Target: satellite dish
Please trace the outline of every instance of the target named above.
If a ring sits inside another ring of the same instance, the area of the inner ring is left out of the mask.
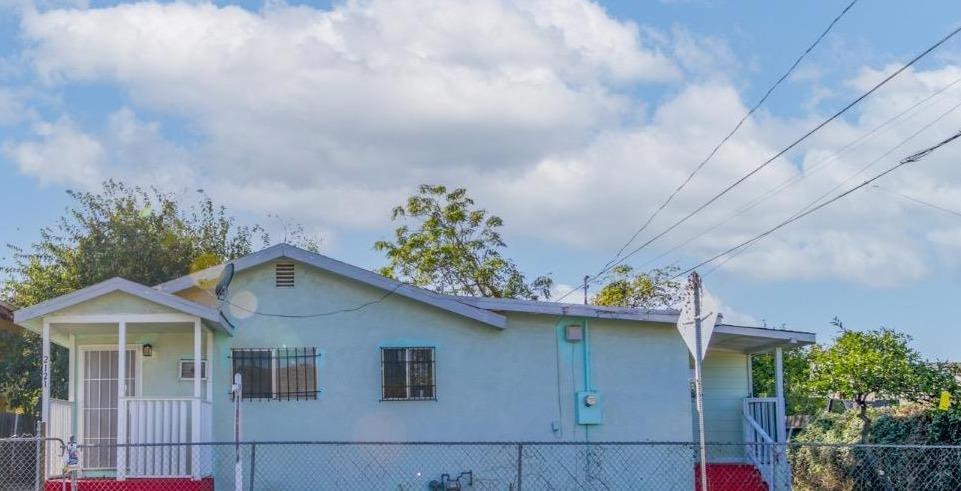
[[[234,267],[233,263],[229,263],[225,265],[215,289],[215,294],[218,299],[224,300],[227,294],[228,288],[234,276]]]

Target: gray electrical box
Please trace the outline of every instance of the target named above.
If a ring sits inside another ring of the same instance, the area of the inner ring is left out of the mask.
[[[576,400],[575,402],[577,423],[581,425],[597,425],[602,423],[602,399],[600,393],[594,389],[590,391],[581,391],[576,393]]]
[[[573,324],[565,326],[565,340],[572,343],[581,342],[584,336],[584,330],[582,324]]]

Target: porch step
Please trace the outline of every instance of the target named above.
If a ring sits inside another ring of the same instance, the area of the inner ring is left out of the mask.
[[[83,478],[78,480],[77,491],[214,491],[214,482],[212,476],[195,481],[188,478],[129,478],[124,481],[118,481],[112,478]],[[45,483],[45,491],[71,491],[71,485],[69,480],[56,479]]]
[[[754,466],[747,464],[707,464],[708,491],[767,491],[768,489],[760,474]],[[701,491],[700,481],[697,467],[695,467],[695,473],[696,491]]]

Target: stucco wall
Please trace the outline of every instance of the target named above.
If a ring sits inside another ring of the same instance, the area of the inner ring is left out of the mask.
[[[138,396],[175,397],[189,397],[193,395],[193,380],[179,380],[178,363],[181,359],[193,360],[193,332],[170,333],[150,332],[148,333],[129,333],[127,337],[128,345],[152,344],[154,353],[152,357],[142,357],[141,353],[137,353],[137,362],[142,370],[142,389]],[[106,346],[116,350],[117,337],[113,335],[87,335],[79,334],[77,338],[78,349],[82,350],[91,346]],[[78,353],[76,360],[78,364],[76,373],[81,374],[81,358]],[[201,386],[205,390],[206,382]],[[224,389],[225,395],[228,389]]]
[[[580,346],[563,342],[560,319],[546,316],[509,315],[509,326],[503,331],[396,295],[356,312],[302,319],[290,319],[253,315],[233,307],[230,318],[237,327],[235,336],[217,335],[214,375],[216,388],[228,388],[230,377],[229,348],[294,347],[317,347],[321,354],[318,379],[323,392],[316,401],[252,401],[243,403],[245,440],[584,440],[586,428],[574,424],[574,391],[583,389],[583,357]],[[604,398],[604,424],[590,428],[590,440],[688,440],[692,439],[687,353],[672,326],[593,320],[590,333],[594,386]],[[249,299],[256,299],[256,311],[292,314],[320,313],[346,308],[383,297],[382,291],[298,264],[296,288],[275,288],[272,263],[239,273],[230,288],[230,302],[250,307]],[[437,401],[381,402],[380,347],[393,345],[436,346]],[[214,399],[215,438],[230,439],[232,418],[230,398],[217,389]],[[551,430],[556,421],[560,431]]]
[[[707,354],[704,364],[704,386],[705,432],[707,442],[730,443],[739,443],[743,441],[742,412],[743,399],[749,396],[750,390],[748,383],[747,354],[725,351],[712,351]],[[739,448],[726,449],[719,447],[714,451],[720,454],[718,459],[739,459],[743,451]]]

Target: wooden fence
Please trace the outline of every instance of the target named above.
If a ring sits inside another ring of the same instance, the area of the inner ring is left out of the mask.
[[[0,412],[0,438],[5,438],[17,435],[22,435],[26,434],[33,435],[36,433],[36,418],[29,415],[10,413],[4,412]]]

